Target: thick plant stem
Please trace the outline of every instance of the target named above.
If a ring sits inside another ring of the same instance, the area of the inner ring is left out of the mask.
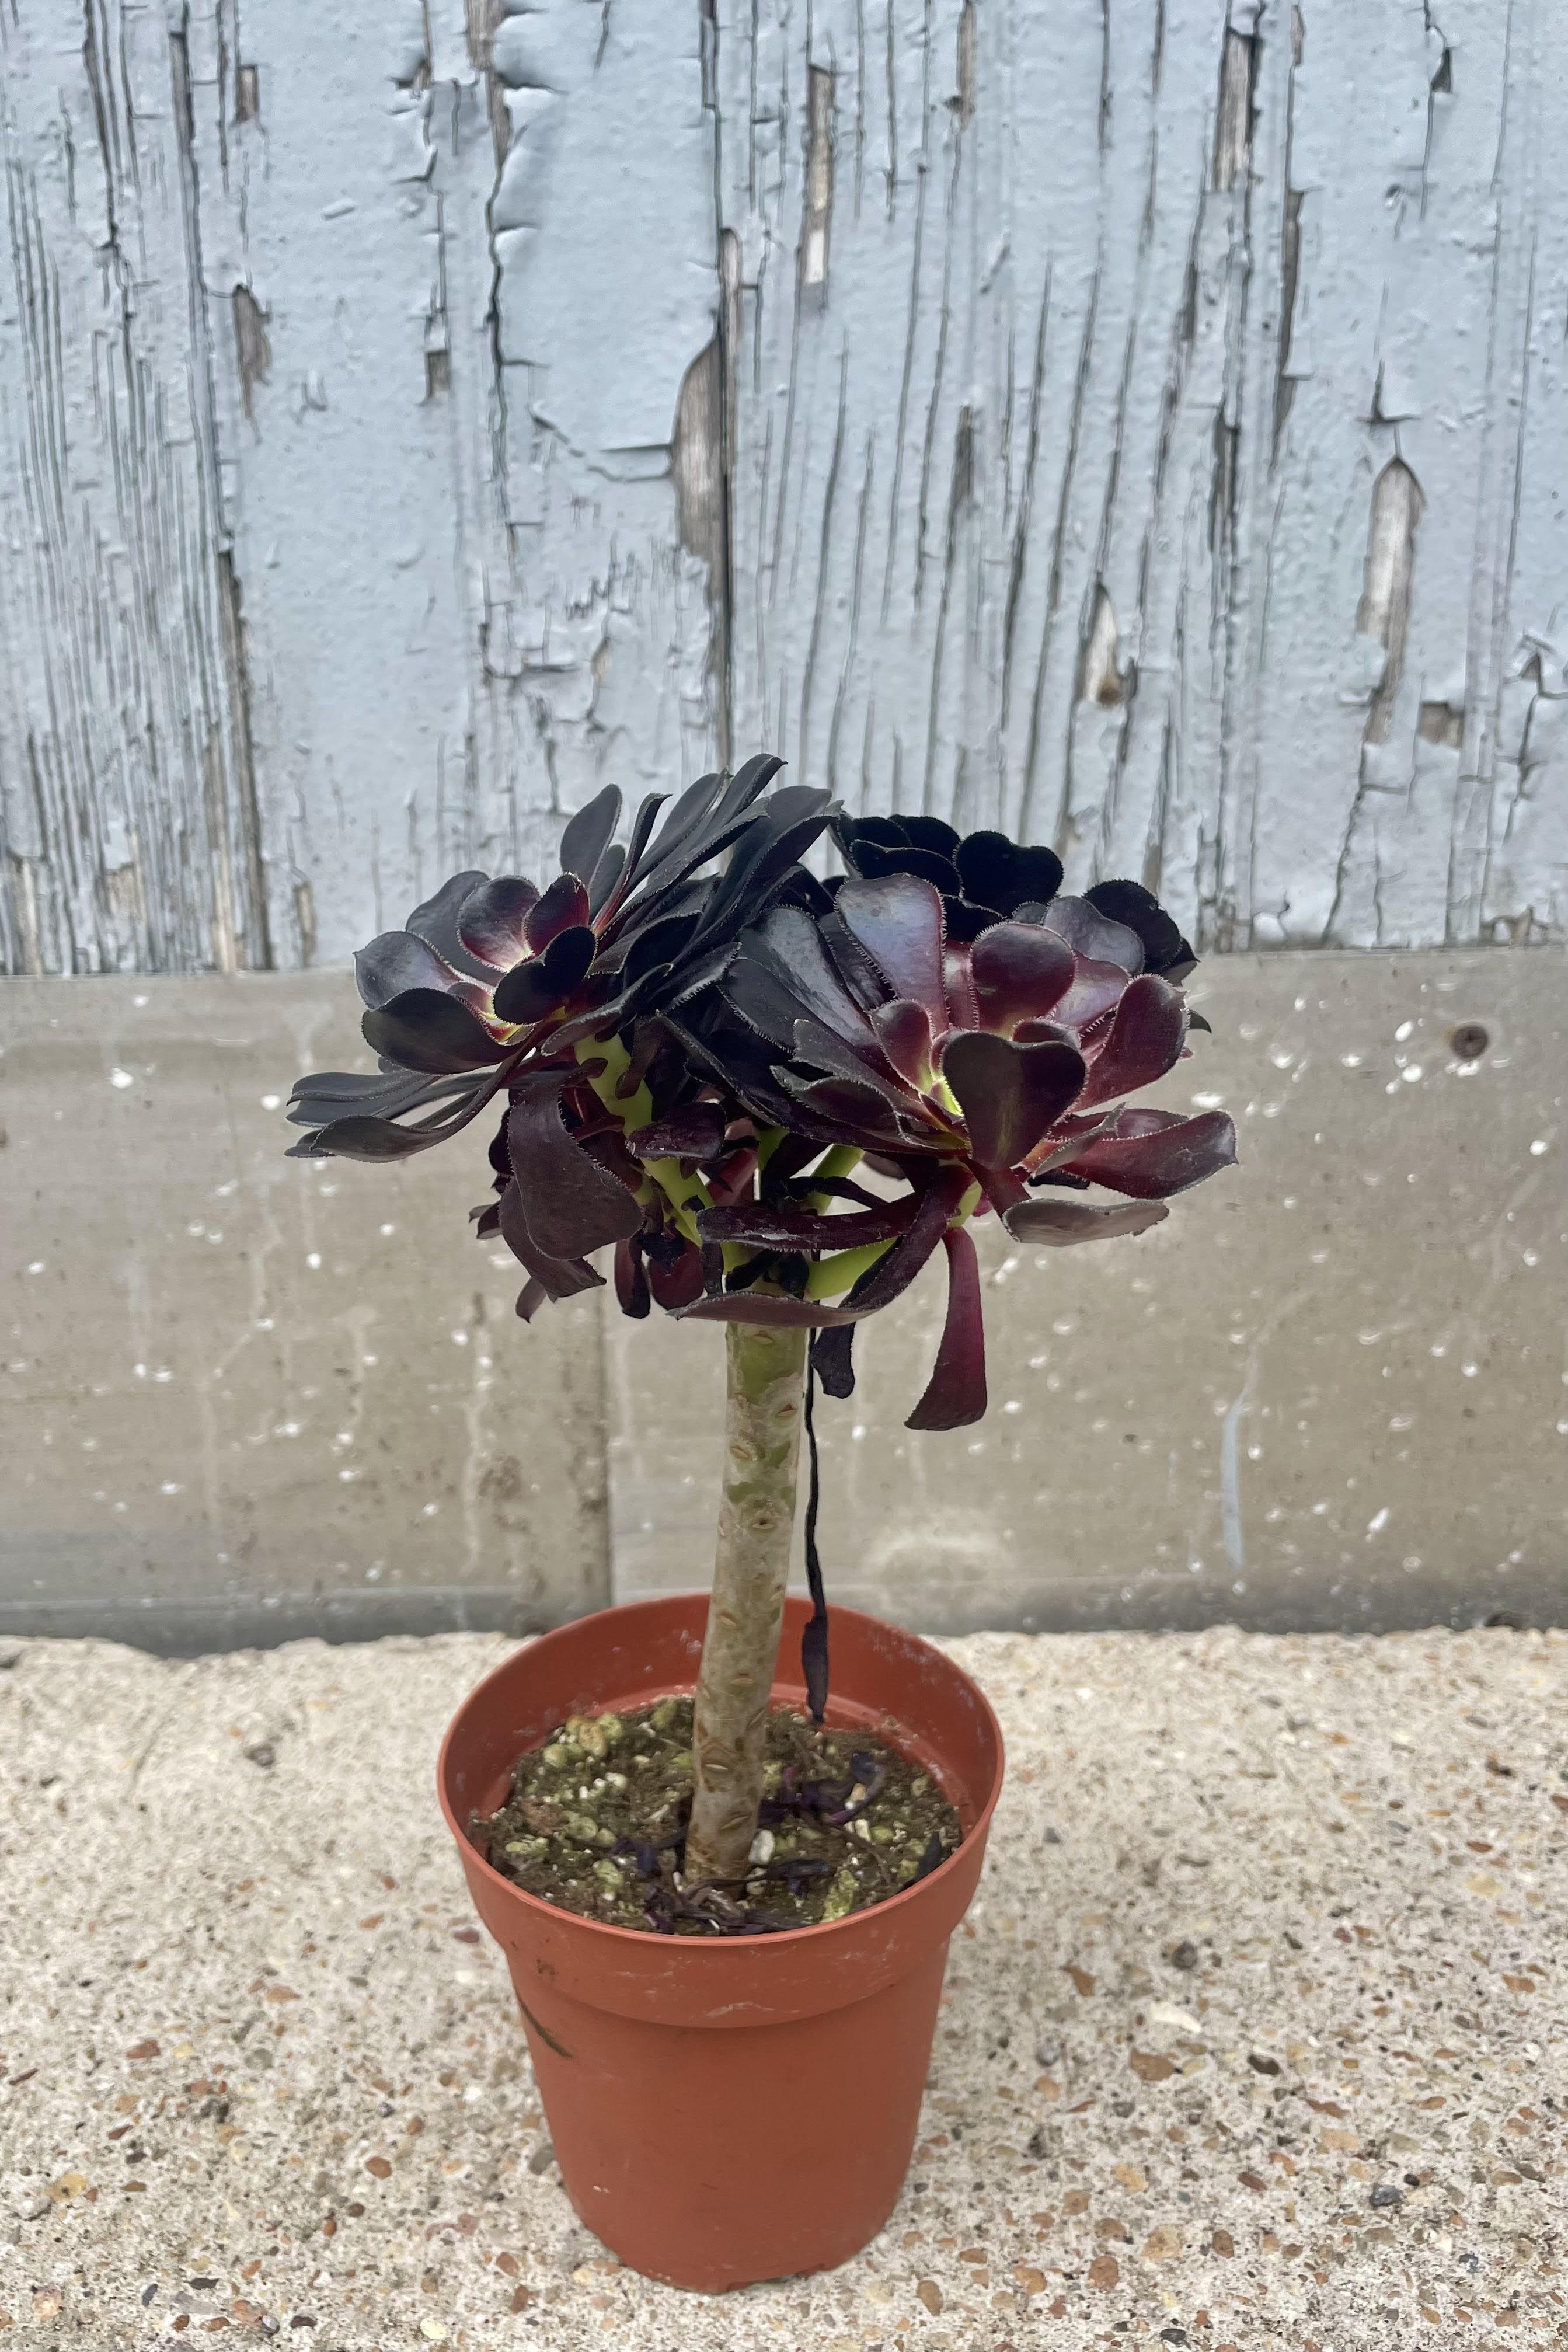
[[[724,1470],[713,1590],[695,1702],[693,1738],[694,1791],[683,1874],[687,1885],[742,1877],[757,1828],[768,1707],[779,1643],[795,1514],[808,1330],[727,1325],[727,1407]]]

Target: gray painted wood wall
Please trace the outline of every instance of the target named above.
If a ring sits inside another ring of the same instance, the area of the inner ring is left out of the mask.
[[[335,962],[459,865],[537,866],[567,813],[608,777],[635,793],[767,743],[859,809],[924,808],[1056,842],[1073,876],[1142,874],[1213,947],[1469,943],[1568,937],[1568,16],[1539,0],[0,0],[0,120],[6,229],[0,266],[0,957],[10,971],[184,971]]]

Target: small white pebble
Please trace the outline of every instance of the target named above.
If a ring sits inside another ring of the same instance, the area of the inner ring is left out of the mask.
[[[117,1067],[110,1073],[110,1082],[114,1088],[122,1090],[131,1087],[134,1083],[133,1075],[122,1068]]]
[[[775,1834],[770,1828],[760,1828],[753,1838],[749,1852],[749,1860],[754,1864],[763,1864],[771,1860],[775,1847]]]

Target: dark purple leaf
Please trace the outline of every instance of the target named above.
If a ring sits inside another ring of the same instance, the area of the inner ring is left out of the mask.
[[[982,1028],[1009,1035],[1020,1022],[1049,1014],[1073,984],[1076,964],[1071,948],[1052,930],[1005,920],[988,929],[970,948],[970,961]]]
[[[540,955],[559,934],[588,924],[590,912],[585,882],[574,874],[567,872],[554,879],[525,916],[525,930],[528,945],[535,955]]]
[[[869,880],[895,873],[904,873],[931,882],[942,894],[959,895],[958,877],[951,858],[913,845],[903,845],[892,849],[863,839],[855,844],[854,862],[859,876]]]
[[[1048,901],[1059,888],[1063,874],[1060,861],[1049,848],[1016,845],[1003,833],[981,831],[961,840],[953,856],[965,898],[974,904],[994,908],[1003,916],[1010,916],[1022,901]]]
[[[560,862],[563,876],[575,875],[586,885],[613,838],[621,812],[622,795],[617,788],[610,783],[571,817],[563,833],[560,846]]]
[[[399,1072],[393,1074],[364,1075],[330,1072],[313,1074],[296,1082],[285,1116],[290,1123],[321,1127],[334,1119],[364,1115],[389,1119],[430,1104],[466,1095],[476,1083],[471,1073],[434,1076]]]
[[[869,1020],[886,1059],[900,1076],[922,1094],[930,1089],[933,1080],[933,1042],[931,1020],[924,1006],[911,999],[899,998],[876,1008]]]
[[[777,755],[763,753],[750,757],[728,780],[713,812],[713,824],[726,825],[751,807],[785,764]]]
[[[580,1147],[561,1120],[561,1094],[566,1074],[558,1071],[535,1076],[513,1100],[508,1121],[508,1149],[526,1227],[536,1251],[561,1261],[578,1258],[641,1229],[642,1212],[632,1193]]]
[[[944,950],[944,992],[949,1015],[949,1026],[963,1029],[978,1029],[981,1025],[981,1014],[973,970],[973,944],[968,942],[955,942],[950,938]]]
[[[603,1278],[584,1258],[556,1257],[538,1247],[527,1224],[518,1184],[514,1181],[508,1183],[500,1199],[500,1228],[502,1239],[549,1298],[560,1299],[603,1285]],[[529,1296],[526,1288],[517,1307],[526,1321],[522,1300]]]
[[[671,913],[632,935],[621,968],[621,979],[628,990],[656,971],[668,968],[683,952],[696,929],[697,916],[691,912]]]
[[[531,1276],[519,1293],[515,1305],[515,1311],[518,1317],[526,1323],[531,1323],[534,1315],[542,1306],[549,1302],[552,1294],[537,1277]]]
[[[801,1173],[789,1178],[787,1181],[764,1192],[764,1198],[782,1198],[785,1196],[811,1195],[822,1198],[852,1200],[862,1207],[876,1210],[885,1206],[884,1198],[867,1190],[851,1179]],[[815,1157],[819,1148],[802,1138],[809,1155]],[[768,1163],[768,1173],[772,1173],[773,1163],[784,1148],[781,1145]]]
[[[946,1041],[942,1074],[961,1105],[975,1160],[988,1169],[1005,1170],[1018,1164],[1078,1097],[1084,1084],[1085,1064],[1074,1047],[1055,1043],[1018,1045],[985,1032],[956,1032]]]
[[[1070,1045],[1077,1048],[1079,1042],[1078,1034],[1059,1022],[1047,1018],[1030,1018],[1020,1022],[1013,1032],[1014,1043],[1029,1044],[1052,1042]]]
[[[968,1425],[984,1418],[987,1402],[984,1343],[979,1266],[973,1239],[966,1226],[949,1225],[942,1235],[948,1260],[949,1283],[946,1318],[935,1364],[927,1388],[904,1425],[916,1430],[946,1430]]]
[[[921,814],[905,814],[899,821],[913,846],[932,852],[952,861],[956,851],[960,837],[955,828],[943,820]]]
[[[1145,974],[1133,979],[1123,992],[1107,1038],[1091,1067],[1079,1107],[1083,1110],[1141,1087],[1165,1075],[1179,1059],[1184,1044],[1186,1023],[1184,1001],[1179,990],[1159,977]]]
[[[1052,1019],[1082,1035],[1115,1010],[1130,983],[1125,969],[1117,963],[1079,958],[1072,986],[1052,1009]]]
[[[855,1381],[852,1356],[854,1325],[820,1331],[811,1345],[810,1360],[825,1393],[837,1400],[847,1399],[854,1393]]]
[[[921,1112],[905,1085],[900,1081],[887,1064],[875,1034],[868,1034],[861,1043],[850,1044],[825,1025],[806,1017],[795,1021],[793,1039],[794,1063],[856,1085],[868,1085],[884,1097],[896,1113],[919,1118]]]
[[[995,908],[976,906],[960,896],[949,895],[943,898],[944,929],[949,945],[970,943],[1002,919]],[[1025,919],[1025,909],[1014,909],[1012,919]]]
[[[894,849],[912,845],[912,837],[900,818],[871,816],[858,819],[841,816],[836,824],[836,835],[841,846],[855,852],[863,842]]]
[[[463,904],[458,915],[458,929],[463,944],[476,959],[500,971],[510,971],[527,952],[525,924],[527,916],[541,896],[534,883],[522,877],[500,876],[475,889]]]
[[[776,1328],[829,1328],[859,1320],[861,1310],[841,1307],[826,1302],[742,1290],[704,1295],[678,1311],[678,1319],[733,1322]]]
[[[928,1139],[900,1118],[889,1096],[868,1081],[863,1084],[837,1076],[807,1082],[781,1065],[773,1071],[780,1086],[797,1106],[838,1137],[864,1143],[918,1147]]]
[[[942,986],[942,914],[941,896],[931,884],[909,875],[890,874],[875,880],[847,880],[835,899],[835,916],[869,957],[894,997],[910,998],[925,1005],[936,1023],[945,1018],[946,1002]]]
[[[633,825],[627,852],[611,898],[603,910],[606,919],[615,913],[641,879],[643,864],[655,823],[668,798],[665,794],[650,793],[642,801]]]
[[[1173,974],[1177,967],[1190,971],[1196,958],[1171,916],[1144,887],[1130,879],[1110,879],[1095,884],[1084,896],[1109,919],[1137,932],[1144,950],[1143,970],[1158,974]]]
[[[456,975],[425,941],[404,930],[383,933],[354,953],[356,981],[363,1002],[373,1010],[381,1010],[399,995],[419,988],[443,992],[450,988]]]
[[[369,1161],[392,1161],[422,1150],[445,1139],[445,1129],[430,1132],[405,1128],[383,1118],[359,1114],[333,1120],[290,1146],[285,1156],[304,1159],[334,1156]]]
[[[793,1047],[795,1024],[805,1011],[798,994],[762,962],[746,953],[743,942],[723,976],[723,995],[741,1018],[781,1052],[788,1054]],[[862,1022],[862,1034],[870,1040]]]
[[[842,1306],[754,1292],[726,1293],[703,1297],[684,1312],[693,1319],[731,1320],[780,1327],[832,1328],[853,1323],[883,1307],[906,1289],[935,1248],[970,1180],[963,1168],[946,1166],[936,1174],[921,1196],[910,1229],[858,1279]]]
[[[742,940],[741,962],[756,962],[797,1000],[796,1013],[804,1012],[852,1045],[868,1038],[870,1034],[865,1012],[844,982],[824,948],[821,929],[810,915],[794,907],[774,906],[760,928],[747,930]],[[777,1041],[786,1046],[793,1041],[793,1027]]]
[[[418,987],[403,992],[383,1009],[369,1009],[362,1018],[362,1031],[371,1048],[405,1069],[437,1075],[447,1075],[493,1065],[505,1058],[506,1052],[468,1007],[437,989]]]
[[[703,1255],[694,1245],[681,1241],[673,1257],[657,1256],[650,1248],[645,1248],[645,1262],[652,1297],[663,1311],[673,1315],[702,1295],[705,1287]]]
[[[1042,1173],[1071,1160],[1101,1135],[1114,1129],[1120,1114],[1113,1110],[1080,1117],[1068,1114],[1056,1122],[1026,1162],[1032,1181]]]
[[[596,918],[607,904],[616,889],[624,870],[626,859],[626,851],[620,845],[611,844],[603,853],[589,880],[590,915]]]
[[[818,919],[818,929],[840,983],[865,1013],[899,993],[886,981],[873,959],[837,914],[837,897],[853,885],[848,877],[841,881],[831,912]]]
[[[1139,932],[1113,920],[1085,898],[1060,896],[1046,908],[1042,919],[1043,927],[1065,940],[1080,958],[1115,964],[1131,975],[1142,971],[1144,949]]]
[[[637,877],[639,885],[658,882],[676,856],[699,831],[710,824],[714,805],[725,779],[715,772],[699,779],[677,798],[667,815],[657,837],[646,849]]]
[[[725,872],[716,879],[710,902],[699,924],[694,944],[709,940],[760,912],[769,894],[818,837],[824,826],[830,796],[824,791],[793,786],[778,793],[767,809],[750,820],[745,839],[737,843]]]
[[[714,1102],[697,1102],[626,1136],[627,1148],[642,1161],[663,1158],[710,1159],[722,1149],[726,1123],[721,1107]]]
[[[918,1205],[916,1196],[910,1194],[898,1201],[883,1203],[874,1210],[840,1216],[826,1216],[804,1209],[765,1201],[703,1210],[697,1220],[704,1241],[738,1244],[764,1248],[834,1252],[894,1238],[910,1229]]]
[[[1230,1115],[1216,1110],[1189,1118],[1152,1109],[1123,1110],[1113,1130],[1065,1158],[1067,1171],[1119,1192],[1141,1200],[1163,1200],[1177,1194],[1236,1161],[1236,1129]]]
[[[1170,1213],[1161,1202],[1140,1202],[1100,1208],[1078,1202],[1033,1197],[1008,1211],[1005,1219],[1009,1232],[1018,1240],[1058,1246],[1139,1233],[1163,1220]]]
[[[617,1241],[615,1254],[615,1284],[618,1304],[623,1314],[634,1319],[647,1318],[650,1312],[649,1288],[642,1259],[641,1237],[639,1234]]]
[[[544,1018],[562,1004],[584,979],[593,961],[595,941],[592,929],[584,924],[556,934],[543,951],[517,965],[497,984],[493,1003],[498,1019],[523,1027]]]
[[[950,1163],[939,1168],[921,1195],[915,1217],[904,1237],[858,1277],[847,1295],[845,1304],[861,1314],[876,1311],[902,1293],[933,1252],[970,1181],[967,1170]]]
[[[473,956],[462,940],[459,919],[464,904],[489,878],[480,870],[467,870],[450,877],[431,898],[419,905],[407,919],[405,929],[423,940],[458,974],[489,982],[489,975],[481,961]]]

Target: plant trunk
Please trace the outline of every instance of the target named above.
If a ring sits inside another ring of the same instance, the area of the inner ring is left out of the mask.
[[[758,1823],[767,1718],[786,1590],[795,1511],[808,1330],[731,1324],[726,1327],[727,1400],[724,1475],[713,1588],[695,1701],[693,1738],[694,1789],[683,1875],[687,1885],[742,1877]]]

